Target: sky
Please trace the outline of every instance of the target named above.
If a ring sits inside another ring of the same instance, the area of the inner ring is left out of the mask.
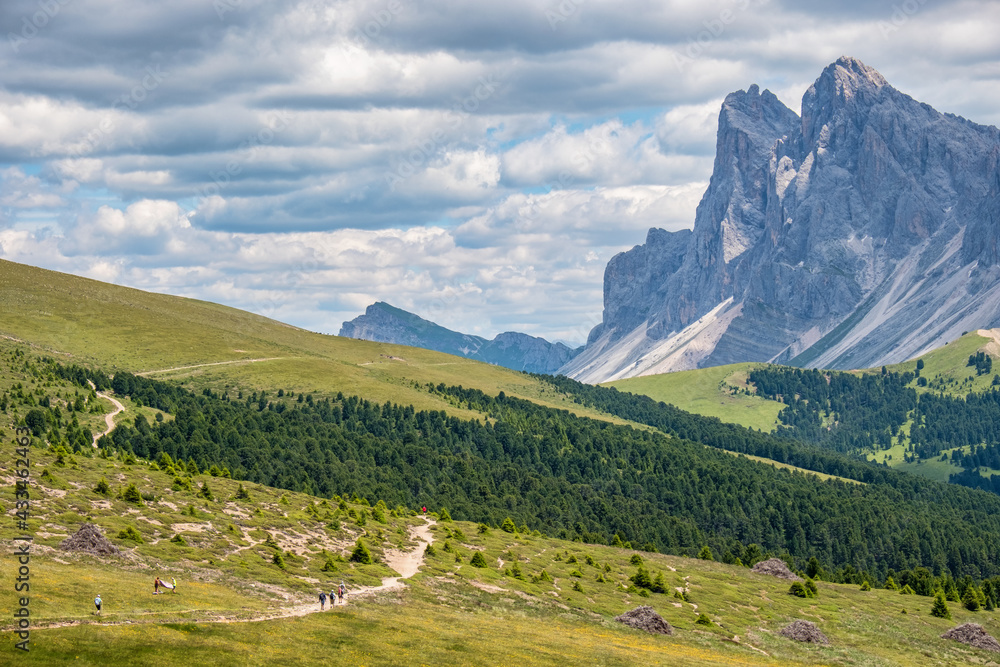
[[[719,108],[726,94],[758,83],[798,113],[802,95],[826,65],[846,54],[880,71],[894,87],[936,108],[983,124],[1000,125],[1000,3],[994,1],[870,0],[783,2],[779,0],[506,0],[313,0],[302,2],[247,0],[3,0],[0,8],[0,258],[128,286],[222,303],[332,335],[374,301],[383,300],[450,328],[487,337],[513,330],[580,345],[601,318],[604,268],[612,256],[644,241],[648,228],[689,229],[711,173]]]

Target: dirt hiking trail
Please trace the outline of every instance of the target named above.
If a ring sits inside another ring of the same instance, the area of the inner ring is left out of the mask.
[[[418,572],[424,563],[425,548],[434,541],[430,529],[437,522],[425,517],[426,524],[410,528],[410,536],[418,541],[418,545],[411,551],[390,551],[385,554],[385,563],[401,576],[383,578],[380,586],[347,588],[343,604],[329,604],[330,609],[353,604],[358,600],[370,597],[382,592],[405,588],[402,579],[408,579]],[[272,612],[233,612],[200,610],[207,615],[202,618],[184,619],[193,623],[238,623],[298,617],[321,612],[317,589],[315,598],[311,601],[277,609]],[[103,623],[86,620],[86,625],[116,625],[156,623],[155,616],[162,616],[184,612],[151,612],[124,619]],[[40,630],[81,625],[85,620],[68,620],[33,625],[32,629]],[[338,582],[330,587],[336,589]]]
[[[126,409],[123,404],[105,392],[96,392],[96,396],[109,400],[115,406],[115,410],[105,415],[106,430],[99,434],[94,434],[92,446],[96,448],[98,440],[103,436],[111,433],[115,429],[114,417]],[[87,380],[92,389],[96,389],[94,382]]]

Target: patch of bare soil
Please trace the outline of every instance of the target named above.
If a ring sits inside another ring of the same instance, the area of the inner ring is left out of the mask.
[[[779,632],[782,636],[796,641],[821,644],[829,644],[828,638],[812,622],[801,620],[796,620],[784,628]]]
[[[989,650],[1000,652],[1000,642],[986,632],[981,625],[974,623],[967,623],[955,627],[941,635],[942,638],[954,640],[980,649]]]
[[[751,571],[757,573],[794,581],[803,581],[803,579],[792,572],[788,567],[785,562],[778,558],[773,558],[759,562],[753,566]]]
[[[657,613],[651,606],[643,605],[616,617],[615,620],[630,627],[655,634],[659,634],[674,635],[674,628]]]

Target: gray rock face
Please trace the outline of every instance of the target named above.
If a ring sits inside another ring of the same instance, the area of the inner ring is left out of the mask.
[[[560,371],[589,382],[743,361],[771,361],[811,367],[858,368],[902,361],[944,344],[967,330],[1000,325],[1000,131],[933,109],[892,88],[879,73],[853,58],[842,58],[827,67],[803,97],[801,118],[770,94],[755,87],[728,96],[721,108],[714,173],[698,208],[693,231],[651,230],[645,244],[612,258],[605,272],[604,322],[592,331],[586,349]]]
[[[339,335],[358,339],[420,347],[465,357],[522,371],[541,373],[551,373],[567,363],[579,352],[559,343],[552,343],[541,338],[515,332],[501,333],[492,340],[453,331],[383,302],[377,302],[367,308],[365,314],[343,324]]]

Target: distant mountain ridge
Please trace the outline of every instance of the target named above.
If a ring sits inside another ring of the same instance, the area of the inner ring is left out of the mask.
[[[580,350],[574,350],[561,343],[552,343],[544,339],[517,332],[504,332],[490,340],[477,336],[453,331],[384,302],[376,302],[368,307],[363,315],[343,323],[339,336],[371,341],[407,345],[461,356],[521,371],[541,373],[552,373],[570,361]]]
[[[613,257],[605,271],[603,322],[592,330],[585,350],[560,371],[587,383],[745,361],[759,361],[843,369],[895,363],[917,356],[958,337],[963,331],[1000,326],[1000,130],[941,113],[892,88],[877,71],[847,56],[828,66],[803,96],[801,117],[755,85],[727,96],[720,113],[715,163],[711,181],[697,209],[693,230],[670,232],[651,228],[645,244]]]

